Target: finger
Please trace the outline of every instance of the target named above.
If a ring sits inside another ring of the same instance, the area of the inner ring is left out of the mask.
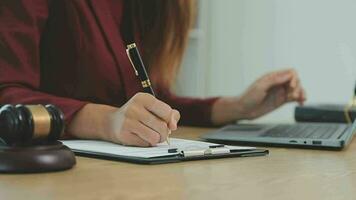
[[[144,107],[158,117],[162,119],[167,123],[171,120],[171,116],[172,108],[167,104],[157,99],[153,96],[149,94],[141,93],[139,93],[140,98],[138,98],[141,102]]]
[[[169,129],[174,131],[175,129],[176,131],[178,124],[179,119],[180,121],[180,113],[176,110],[174,109],[172,110],[171,119],[168,125]]]
[[[157,144],[166,140],[168,132],[166,134],[162,134],[162,135],[148,127],[140,122],[137,122],[137,123],[133,129],[132,128],[133,133],[134,133],[139,137],[150,144],[152,146],[156,146]]]
[[[260,82],[260,84],[262,84],[261,88],[265,91],[266,91],[276,86],[282,85],[290,81],[293,75],[290,70],[288,71],[282,71],[271,73],[265,76]]]
[[[302,98],[304,102],[307,98],[307,96],[306,92],[302,87]]]
[[[286,97],[287,101],[287,102],[291,102],[294,101],[293,96],[294,89],[288,89],[287,96],[286,94],[287,98]]]
[[[167,123],[169,123],[171,119],[172,108],[167,104],[161,101],[157,100],[155,102],[147,107],[147,109],[153,113],[158,117],[165,121]]]
[[[121,142],[123,145],[134,146],[148,147],[152,145],[151,144],[137,136],[136,134],[128,132],[122,134],[120,140],[123,142]]]
[[[280,76],[286,75],[287,74],[291,74],[291,73],[293,69],[286,69],[282,70],[270,72],[260,78],[263,79],[267,77]]]
[[[291,70],[292,76],[290,83],[290,87],[293,88],[299,87],[297,86],[300,85],[300,81],[297,73],[295,70]]]
[[[295,71],[295,76],[293,80],[295,81],[291,81],[294,83],[291,83],[291,87],[295,89],[293,92],[293,96],[295,100],[296,99],[299,103],[300,104],[302,105],[303,103],[306,99],[305,91],[304,90],[302,86],[299,78],[296,72]]]
[[[302,88],[299,86],[297,86],[294,90],[292,95],[295,100],[300,100],[301,98],[301,94]]]
[[[142,110],[139,117],[139,121],[147,127],[159,134],[159,137],[163,139],[167,137],[169,130],[167,123],[161,119],[157,117],[150,112],[145,109],[142,109]],[[162,139],[158,140],[161,141]],[[164,141],[166,140],[162,140]]]
[[[298,90],[296,96],[297,96],[299,100],[303,100],[304,101],[306,97],[305,92],[305,91],[302,85],[299,84],[298,86]]]
[[[305,104],[304,103],[306,99],[306,95],[304,89],[302,88],[300,92],[302,93],[300,95],[301,97],[299,101],[299,103],[301,106]]]
[[[289,91],[289,97],[287,97],[291,100],[301,102],[305,100],[304,94],[304,90],[300,84],[296,84],[298,85],[294,88],[290,88]]]

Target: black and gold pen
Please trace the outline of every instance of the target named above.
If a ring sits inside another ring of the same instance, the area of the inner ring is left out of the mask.
[[[151,94],[154,96],[155,96],[155,94],[152,88],[151,83],[148,77],[145,66],[144,65],[141,57],[137,47],[135,43],[134,43],[127,45],[127,47],[126,52],[131,63],[135,71],[136,76],[138,76],[141,82],[144,92]]]
[[[134,43],[127,45],[126,53],[134,69],[136,76],[138,76],[142,86],[144,92],[152,95],[155,96],[155,94],[152,88],[150,80],[146,71],[146,69],[143,62],[137,47],[135,43]],[[170,145],[169,136],[170,132],[167,137],[167,141],[168,145]]]

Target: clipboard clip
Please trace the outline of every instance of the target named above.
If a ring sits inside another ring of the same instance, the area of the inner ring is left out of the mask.
[[[207,149],[203,149],[189,150],[183,150],[181,151],[181,155],[186,158],[191,157],[197,157],[211,155],[218,155],[227,154],[231,153],[230,149],[226,147],[223,145],[213,145],[215,146],[211,146]]]

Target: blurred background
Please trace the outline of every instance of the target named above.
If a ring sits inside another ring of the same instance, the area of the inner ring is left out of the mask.
[[[347,103],[351,98],[356,78],[356,1],[349,0],[326,1],[322,0],[206,0],[199,0],[198,22],[191,32],[189,44],[175,89],[177,94],[185,96],[205,97],[221,95],[239,95],[257,78],[267,72],[292,67],[296,69],[306,90],[308,98],[307,103]],[[294,119],[294,110],[295,104],[289,104],[259,119],[264,121],[289,122]]]

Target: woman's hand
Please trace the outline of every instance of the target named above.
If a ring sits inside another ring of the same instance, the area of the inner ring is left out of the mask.
[[[218,124],[222,124],[241,119],[254,119],[274,110],[287,102],[297,101],[301,105],[306,100],[306,96],[304,90],[301,85],[298,75],[295,70],[289,68],[288,70],[278,71],[267,74],[263,76],[253,83],[241,97],[226,97],[218,100],[213,107],[212,118],[213,123]]]
[[[138,93],[128,101],[125,105],[115,112],[110,115],[108,125],[109,131],[106,139],[115,142],[121,143],[126,145],[145,146],[154,146],[158,143],[166,141],[167,137],[171,131],[177,130],[177,123],[180,117],[180,115],[178,111],[171,108],[170,106],[150,95],[145,93]]]
[[[68,128],[68,132],[77,137],[81,138],[96,139],[100,139],[131,146],[156,146],[158,143],[166,141],[168,135],[173,131],[177,129],[177,124],[180,118],[180,115],[178,111],[173,109],[168,105],[149,94],[143,93],[138,93],[129,100],[125,105],[120,108],[116,108],[108,106],[93,104],[89,104],[82,109],[75,117],[70,124]]]

